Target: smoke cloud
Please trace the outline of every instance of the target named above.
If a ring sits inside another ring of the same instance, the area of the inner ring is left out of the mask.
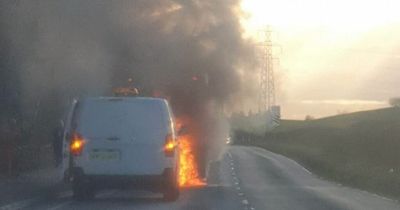
[[[239,0],[204,1],[194,0],[176,0],[102,1],[74,0],[64,1],[40,0],[38,1],[8,1],[0,3],[1,17],[1,33],[2,41],[6,40],[9,51],[5,52],[8,56],[2,58],[2,64],[9,63],[2,69],[14,72],[18,81],[12,91],[19,96],[16,100],[20,107],[21,119],[36,125],[36,129],[41,129],[49,133],[52,126],[62,117],[68,103],[75,97],[110,95],[113,87],[126,85],[128,78],[132,78],[135,84],[144,95],[162,95],[168,97],[177,116],[190,116],[197,125],[200,141],[205,141],[207,129],[215,118],[211,117],[233,105],[237,106],[237,97],[247,95],[254,82],[249,81],[251,77],[247,71],[255,68],[253,44],[242,38],[242,30],[239,20],[240,13]]]

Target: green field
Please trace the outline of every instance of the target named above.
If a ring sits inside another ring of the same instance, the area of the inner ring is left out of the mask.
[[[260,136],[252,135],[251,141],[241,142],[239,138],[236,143],[259,146],[265,148],[271,151],[285,155],[297,161],[316,174],[324,178],[350,186],[370,191],[393,198],[400,200],[400,108],[388,108],[377,110],[360,112],[342,115],[315,120],[307,121],[299,121],[283,120],[280,127],[269,133],[264,136]]]

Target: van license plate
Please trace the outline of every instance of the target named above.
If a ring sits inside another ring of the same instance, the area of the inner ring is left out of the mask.
[[[95,151],[92,151],[90,154],[90,159],[93,160],[118,160],[120,159],[120,155],[119,151],[113,150],[109,151],[105,150],[99,150]]]

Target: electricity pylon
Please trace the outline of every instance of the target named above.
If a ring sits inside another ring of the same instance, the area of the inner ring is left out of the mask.
[[[262,30],[262,40],[259,44],[260,49],[261,53],[261,58],[260,81],[260,85],[259,102],[258,107],[260,112],[264,112],[271,109],[272,106],[275,106],[276,102],[275,89],[274,66],[274,61],[273,54],[272,50],[273,46],[271,38],[272,31],[270,29]]]

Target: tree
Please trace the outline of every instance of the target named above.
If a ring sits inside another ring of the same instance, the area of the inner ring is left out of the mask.
[[[393,107],[400,107],[400,97],[395,97],[397,98],[393,98],[389,99],[389,104]]]
[[[253,113],[251,109],[248,111],[248,117],[252,117],[253,115]]]
[[[316,119],[314,117],[310,115],[306,115],[305,119],[306,121],[310,121]]]

